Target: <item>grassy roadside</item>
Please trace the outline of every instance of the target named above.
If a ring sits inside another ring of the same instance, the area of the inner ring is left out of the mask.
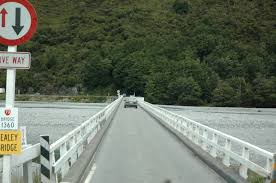
[[[265,183],[265,178],[255,173],[256,172],[249,171],[248,174],[248,182],[253,183]]]
[[[84,95],[70,96],[52,95],[16,95],[16,101],[31,101],[50,102],[71,102],[90,103],[101,103],[113,101],[113,98],[114,100],[115,96],[102,96]],[[0,94],[0,100],[5,100],[5,96],[4,94]]]

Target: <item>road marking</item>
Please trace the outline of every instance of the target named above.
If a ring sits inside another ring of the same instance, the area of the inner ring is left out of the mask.
[[[84,183],[90,183],[96,170],[96,164],[94,164],[91,169],[91,170]]]

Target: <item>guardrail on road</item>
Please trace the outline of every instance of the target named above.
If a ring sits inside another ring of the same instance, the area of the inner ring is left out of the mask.
[[[69,170],[71,166],[75,163],[82,153],[84,151],[85,145],[90,143],[93,138],[101,128],[104,125],[105,121],[109,120],[118,107],[122,100],[122,97],[119,98],[107,106],[89,119],[83,123],[78,127],[67,134],[52,144],[50,146],[50,160],[51,168],[50,172],[51,182],[59,182],[65,175]],[[32,160],[37,158],[41,155],[40,148],[40,143],[25,148],[19,156],[12,156],[12,163],[11,167],[23,165],[23,176],[24,182],[33,182],[32,177]],[[1,158],[0,161],[0,171],[4,170],[3,169],[3,163]]]
[[[57,182],[64,177],[71,167],[77,160],[82,153],[86,144],[89,144],[93,138],[101,128],[105,122],[109,119],[119,106],[120,102],[121,104],[122,97],[117,99],[117,100],[110,104],[95,115],[86,121],[77,128],[70,132],[54,143],[50,147],[50,161],[53,167],[52,171],[51,178],[53,182]]]
[[[166,123],[171,127],[189,139],[193,143],[201,147],[203,150],[208,152],[212,157],[216,158],[220,154],[222,154],[222,161],[225,166],[229,167],[233,160],[241,165],[239,167],[239,175],[245,179],[249,178],[248,177],[248,169],[254,172],[272,182],[273,176],[273,167],[275,162],[274,157],[276,156],[272,153],[262,149],[249,143],[234,137],[226,134],[214,129],[192,120],[177,114],[171,112],[167,110],[151,104],[147,102],[139,101],[140,106],[150,114]],[[252,160],[252,155],[260,156],[265,159],[266,162],[262,163],[257,163]],[[235,146],[235,148],[231,147]]]

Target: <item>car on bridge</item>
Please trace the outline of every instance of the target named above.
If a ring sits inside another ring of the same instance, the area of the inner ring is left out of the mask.
[[[129,107],[133,107],[137,108],[138,107],[137,103],[137,99],[135,97],[131,96],[125,99],[124,109],[125,108]]]

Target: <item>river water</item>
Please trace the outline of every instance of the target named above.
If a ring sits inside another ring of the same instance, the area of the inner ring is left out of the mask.
[[[91,104],[69,103],[48,103],[26,102],[18,103],[14,106],[19,108],[19,126],[27,126],[27,138],[28,144],[34,144],[39,142],[39,136],[45,134],[50,135],[50,141],[53,142],[57,140],[72,130],[95,114],[105,107],[108,104]],[[0,106],[5,106],[1,102]]]
[[[245,108],[236,108],[214,107],[190,107],[168,106],[163,106],[167,109],[175,113],[179,114],[203,124],[221,131],[225,133],[246,141],[271,152],[276,152],[276,109],[267,109]]]

